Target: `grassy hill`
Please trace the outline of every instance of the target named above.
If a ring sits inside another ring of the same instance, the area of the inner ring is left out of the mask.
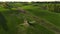
[[[5,18],[7,22],[6,21],[7,26],[2,24],[1,26],[0,24],[0,34],[60,34],[55,32],[56,30],[54,31],[53,29],[49,29],[48,26],[51,22],[51,25],[53,25],[53,27],[59,27],[57,28],[57,32],[59,32],[60,32],[60,23],[59,24],[60,20],[59,22],[60,18],[60,14],[56,13],[46,10],[41,9],[38,7],[30,5],[24,5],[26,6],[21,6],[22,9],[27,10],[25,11],[29,13],[27,14],[23,14],[23,13],[18,11],[14,9],[15,10],[11,9],[13,10],[8,9],[0,8],[1,10],[0,11],[3,16],[0,17],[1,18],[5,17],[4,18]],[[32,21],[36,21],[37,22],[31,23],[32,25],[29,24],[27,25],[28,24],[24,25],[24,20],[26,17],[27,21],[32,22]],[[42,19],[45,23],[46,22],[47,26],[46,28],[43,23],[42,25],[40,24],[44,22],[41,22],[39,25],[39,23]],[[5,27],[9,26],[8,27],[8,31],[5,31],[2,26],[3,25]],[[36,19],[37,18],[32,18],[35,16],[39,17]],[[3,19],[3,23],[5,23],[5,20]],[[47,23],[48,21],[48,25]],[[37,20],[38,20],[39,21],[37,21]],[[21,24],[22,24],[22,25],[21,26]],[[50,27],[50,26],[49,25],[49,27]],[[31,17],[31,16],[32,16],[32,17]],[[59,31],[58,31],[58,30],[59,30]]]
[[[17,26],[21,23],[23,23],[24,16],[23,18],[24,15],[19,13],[20,14],[16,14],[16,12],[15,11],[10,13],[8,10],[8,12],[6,11],[1,13],[6,17],[4,18],[6,18],[9,29],[8,33],[11,34],[16,34],[17,32]],[[37,26],[33,28],[31,26],[27,27],[26,31],[28,31],[24,33],[29,34],[32,32],[32,34],[34,33],[35,34],[41,34],[39,33],[45,34],[53,34],[53,32],[47,29],[40,25],[36,24]],[[4,31],[4,29],[2,33],[1,31],[1,34],[5,34],[7,32],[3,33]],[[34,30],[32,31],[29,30]],[[27,18],[28,18],[28,17],[27,16]],[[31,18],[31,20],[32,20],[32,19]],[[21,27],[22,27],[22,26],[21,25]],[[24,29],[24,26],[23,27]],[[23,33],[23,32],[22,31],[22,33]],[[43,32],[44,32],[45,33],[43,33]]]
[[[28,6],[26,7],[25,5],[23,8],[28,11],[36,15],[37,16],[47,20],[54,24],[58,26],[60,26],[60,25],[59,21],[60,23],[59,19],[60,20],[59,16],[60,18],[60,14],[59,13],[55,13],[50,11],[37,8],[38,7]],[[33,7],[33,8],[32,9],[32,7]]]

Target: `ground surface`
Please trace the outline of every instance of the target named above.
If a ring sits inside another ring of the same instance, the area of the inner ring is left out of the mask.
[[[4,24],[7,20],[8,31],[5,31],[2,27],[2,25],[0,25],[1,29],[0,27],[0,34],[60,34],[60,14],[53,12],[51,12],[47,10],[40,9],[37,7],[32,6],[28,5],[20,7],[24,10],[25,10],[26,13],[17,11],[15,10],[3,9],[2,7],[0,11],[3,16],[0,15],[1,17],[0,18],[4,18],[6,19],[6,21],[3,19],[2,19]],[[30,24],[29,23],[25,23],[24,20],[26,17],[27,21],[31,22],[34,21],[36,22]],[[7,28],[5,24],[4,26]]]

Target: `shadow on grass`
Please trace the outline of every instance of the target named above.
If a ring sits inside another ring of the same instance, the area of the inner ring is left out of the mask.
[[[7,22],[5,18],[0,11],[0,24],[5,31],[9,31],[8,30]]]

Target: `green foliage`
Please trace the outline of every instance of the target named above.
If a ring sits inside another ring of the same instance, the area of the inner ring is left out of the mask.
[[[0,34],[55,34],[55,32],[51,30],[46,28],[46,27],[43,26],[42,25],[38,24],[38,22],[33,23],[32,25],[34,26],[32,26],[28,24],[30,26],[27,26],[27,25],[21,25],[21,24],[24,24],[24,19],[26,18],[30,22],[30,21],[34,21],[34,19],[31,18],[32,18],[27,16],[28,16],[18,11],[17,11],[17,9],[19,7],[23,8],[25,10],[30,13],[29,14],[33,14],[30,16],[34,15],[40,18],[45,19],[46,21],[48,21],[58,27],[58,28],[60,28],[60,23],[59,23],[60,22],[60,13],[59,13],[60,12],[60,10],[59,10],[60,8],[59,7],[60,7],[60,4],[56,4],[56,7],[54,3],[43,3],[41,4],[41,3],[25,3],[24,1],[23,3],[17,3],[17,2],[14,2],[14,3],[0,3],[1,6],[0,6],[0,11],[2,13],[3,16],[1,16],[1,14],[0,15],[1,17],[0,17],[1,20],[0,22],[1,24],[0,24]],[[8,29],[7,32],[4,29]],[[55,13],[55,12],[58,12],[58,13]],[[2,23],[2,22],[4,22]],[[2,27],[4,27],[2,28]],[[58,13],[59,13],[59,14]]]

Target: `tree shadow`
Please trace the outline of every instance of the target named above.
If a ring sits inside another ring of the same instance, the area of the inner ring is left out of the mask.
[[[0,24],[5,31],[9,31],[8,30],[7,22],[5,18],[0,11]]]

